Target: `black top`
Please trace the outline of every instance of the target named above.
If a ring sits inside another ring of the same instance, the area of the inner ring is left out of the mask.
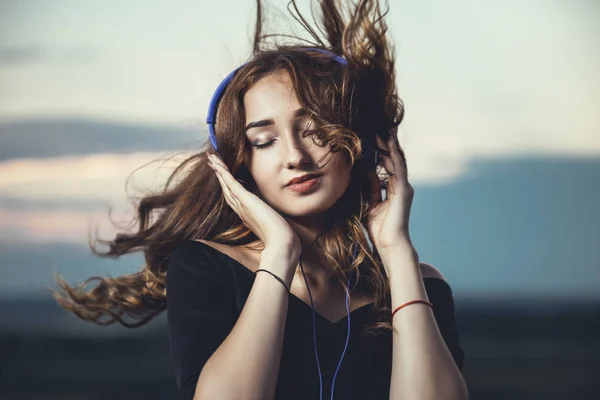
[[[198,378],[205,363],[232,330],[249,294],[256,275],[234,259],[202,242],[187,241],[179,244],[171,256],[167,274],[168,330],[176,381],[182,399],[192,399]],[[347,350],[337,376],[334,391],[336,399],[389,399],[392,353],[392,335],[389,331],[370,338],[361,336],[361,325],[372,321],[370,311],[373,304],[367,304],[351,312],[351,332]],[[311,306],[290,292],[280,368],[275,399],[319,400],[319,376],[314,353]],[[334,323],[316,312],[317,347],[323,378],[323,399],[330,399],[331,383],[346,342],[347,330],[347,316]],[[445,281],[437,278],[425,278],[424,282],[439,329],[460,370],[464,362],[464,356],[455,327],[454,304],[451,288]]]

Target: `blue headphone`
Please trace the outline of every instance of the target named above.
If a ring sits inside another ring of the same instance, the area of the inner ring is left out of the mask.
[[[218,151],[216,136],[214,128],[218,105],[224,93],[226,88],[242,65],[233,71],[221,82],[213,95],[210,103],[206,122],[209,128],[209,137],[214,150]],[[322,400],[323,390],[323,381],[316,344],[316,319],[313,300],[300,258],[300,264],[311,302],[311,306],[313,319],[313,341],[320,382],[320,399]],[[350,325],[349,294],[348,289],[346,289],[347,330],[347,336],[345,346],[332,381],[331,396],[331,400],[333,400],[335,381],[349,342],[350,330]],[[372,141],[363,139],[363,144],[365,157],[373,160],[377,163],[375,148]],[[348,64],[346,59],[327,50],[318,48],[301,48],[304,50],[309,50],[318,51],[328,55],[342,65],[347,66]],[[355,242],[353,257],[356,257],[356,244]],[[350,278],[348,278],[348,288],[350,285]]]

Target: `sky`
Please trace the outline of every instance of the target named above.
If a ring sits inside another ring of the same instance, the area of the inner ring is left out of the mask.
[[[254,2],[237,0],[205,1],[130,0],[126,2],[84,1],[0,0],[0,245],[19,246],[84,245],[91,224],[100,222],[107,233],[107,204],[126,216],[131,213],[125,183],[130,173],[148,163],[158,160],[136,172],[127,189],[146,190],[157,186],[179,160],[206,140],[206,110],[211,96],[220,80],[249,57],[254,18]],[[523,160],[546,160],[545,170],[570,171],[568,182],[589,177],[578,186],[578,197],[596,198],[598,188],[592,187],[600,155],[600,23],[600,3],[591,0],[469,1],[392,1],[387,21],[395,49],[399,92],[407,112],[398,134],[408,159],[410,179],[416,190],[436,192],[459,187],[481,176],[484,166],[500,162],[510,167]],[[272,0],[266,4],[280,8],[268,30],[283,33],[300,33],[285,10],[286,1]],[[468,269],[449,273],[458,286],[467,290]],[[580,249],[591,257],[586,268],[596,270],[599,262],[591,248]],[[548,200],[539,190],[531,193],[532,205]],[[595,207],[586,202],[588,220],[597,221]],[[8,276],[21,283],[23,275],[15,268]],[[534,210],[524,210],[518,217],[527,220]],[[465,196],[461,201],[468,207],[473,198]],[[512,168],[512,178],[517,179],[520,170]],[[423,231],[421,241],[426,248],[427,234]],[[424,209],[420,223],[431,214]],[[485,290],[493,290],[491,277]],[[298,1],[306,11],[308,2]],[[489,243],[508,240],[505,236]],[[183,152],[169,158],[176,149]]]

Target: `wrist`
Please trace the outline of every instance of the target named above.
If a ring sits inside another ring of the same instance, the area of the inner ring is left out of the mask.
[[[262,251],[259,266],[259,268],[266,269],[274,273],[282,279],[289,287],[294,277],[298,262],[298,256],[293,252],[280,248],[266,248]]]
[[[405,258],[407,254],[408,255],[418,258],[418,254],[416,250],[411,241],[410,237],[403,237],[393,241],[392,243],[386,246],[381,248],[376,246],[377,251],[382,261],[391,260],[395,259],[399,257]]]

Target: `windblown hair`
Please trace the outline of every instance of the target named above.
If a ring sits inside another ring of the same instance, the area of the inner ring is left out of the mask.
[[[336,0],[318,0],[321,12],[319,29],[326,39],[321,39],[301,15],[294,0],[288,2],[288,10],[316,41],[309,45],[272,43],[269,48],[266,38],[279,36],[305,40],[294,36],[262,34],[263,14],[261,1],[257,0],[256,25],[252,57],[237,73],[227,88],[220,103],[215,127],[219,153],[233,175],[244,182],[246,188],[258,195],[256,185],[243,163],[252,147],[245,135],[243,97],[252,85],[269,74],[285,71],[290,75],[296,95],[311,119],[313,129],[304,131],[318,146],[329,146],[329,154],[341,151],[352,167],[350,183],[345,193],[329,211],[330,222],[316,240],[345,288],[348,276],[353,278],[350,291],[358,289],[374,299],[375,325],[365,328],[365,333],[373,334],[380,330],[391,330],[389,283],[377,250],[371,251],[364,229],[367,214],[372,208],[372,172],[378,165],[364,156],[362,138],[379,136],[385,143],[391,133],[395,135],[404,115],[404,106],[396,92],[393,49],[387,43],[385,17],[377,0],[360,0],[346,10],[340,9]],[[260,240],[227,204],[216,176],[207,163],[207,153],[214,151],[207,140],[201,150],[183,161],[170,176],[163,188],[139,201],[134,224],[138,226],[134,232],[118,233],[114,239],[90,241],[92,251],[99,256],[115,258],[132,252],[143,251],[146,263],[137,273],[116,277],[91,277],[77,287],[71,287],[57,274],[56,279],[63,292],[53,291],[54,296],[61,305],[81,318],[102,325],[118,322],[127,327],[137,327],[146,323],[165,310],[167,301],[166,282],[170,255],[180,241],[204,239],[235,246],[246,245]],[[328,50],[344,57],[349,66],[343,66],[327,55],[317,51],[303,50],[306,46]],[[99,283],[87,292],[85,286],[95,279]],[[103,251],[97,248],[98,243],[109,246]],[[357,246],[356,259],[352,255],[355,242]]]

